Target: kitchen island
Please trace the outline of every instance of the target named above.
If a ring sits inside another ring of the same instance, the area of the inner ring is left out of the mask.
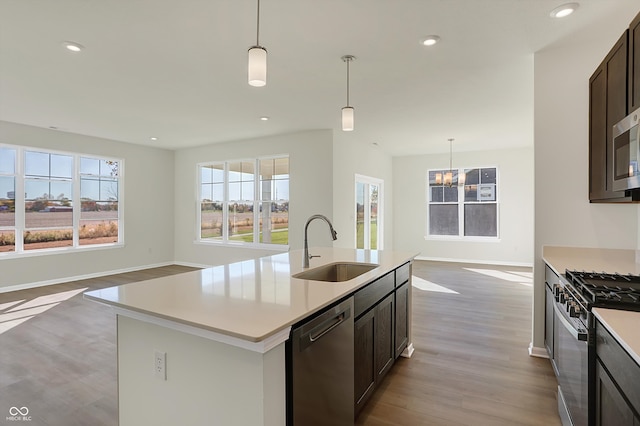
[[[298,279],[291,276],[303,271],[302,250],[285,253],[86,293],[87,299],[106,304],[114,309],[117,318],[119,421],[120,426],[144,424],[167,424],[282,425],[286,423],[286,366],[285,343],[289,338],[291,326],[328,307],[413,259],[413,254],[389,251],[361,250],[330,248],[312,248],[311,253],[321,256],[311,260],[310,269],[336,262],[351,262],[377,264],[376,268],[348,281],[327,282]],[[409,341],[403,355],[409,356],[412,350],[409,313]]]

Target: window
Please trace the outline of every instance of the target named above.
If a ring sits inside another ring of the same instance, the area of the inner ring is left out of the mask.
[[[202,164],[198,165],[199,185],[199,216],[200,230],[199,241],[250,245],[288,245],[289,203],[289,158],[285,156]]]
[[[121,210],[118,203],[120,197],[119,190],[121,183],[121,160],[99,158],[78,154],[54,152],[38,149],[0,145],[0,256],[10,252],[17,253],[93,245],[114,244],[122,241],[121,228]]]
[[[448,237],[481,237],[498,238],[498,193],[497,168],[493,167],[486,168],[443,170],[432,170],[428,171],[427,218],[427,236]]]

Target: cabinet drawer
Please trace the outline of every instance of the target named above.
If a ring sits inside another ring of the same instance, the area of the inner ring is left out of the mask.
[[[354,300],[354,314],[356,318],[360,315],[365,312],[383,298],[389,293],[394,290],[395,276],[395,272],[393,271],[374,281],[355,293]]]
[[[622,392],[626,397],[636,412],[640,412],[640,367],[606,329],[598,320],[596,323],[596,352],[597,356],[602,362]]]
[[[545,280],[548,286],[552,288],[554,284],[559,284],[560,280],[558,276],[549,266],[545,264]]]
[[[411,263],[409,262],[396,269],[395,284],[396,287],[398,287],[405,283],[405,282],[409,280],[409,277],[411,273]]]

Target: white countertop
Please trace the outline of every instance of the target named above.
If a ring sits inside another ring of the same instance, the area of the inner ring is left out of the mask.
[[[563,275],[566,269],[574,270],[578,270],[626,274],[640,274],[640,263],[636,263],[636,250],[624,249],[607,249],[572,247],[566,247],[544,246],[542,256],[543,260],[559,275]]]
[[[85,298],[112,306],[119,309],[206,330],[250,342],[260,342],[327,306],[377,278],[413,259],[416,255],[403,252],[314,247],[310,249],[310,253],[322,256],[311,259],[309,269],[340,261],[374,263],[380,266],[349,281],[332,283],[297,279],[290,276],[302,271],[302,249],[266,257],[114,287],[87,292]]]
[[[592,312],[602,323],[612,335],[623,347],[630,355],[639,366],[640,364],[640,312],[625,311],[612,309],[598,308],[593,308]]]

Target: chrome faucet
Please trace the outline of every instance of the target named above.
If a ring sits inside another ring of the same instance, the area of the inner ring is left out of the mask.
[[[303,268],[309,268],[309,262],[311,258],[316,257],[321,257],[318,255],[310,255],[308,248],[308,236],[307,236],[309,224],[315,219],[321,219],[325,221],[329,226],[332,238],[335,241],[337,238],[337,233],[334,229],[332,224],[328,218],[323,215],[317,214],[312,216],[307,220],[304,231],[304,251]]]

